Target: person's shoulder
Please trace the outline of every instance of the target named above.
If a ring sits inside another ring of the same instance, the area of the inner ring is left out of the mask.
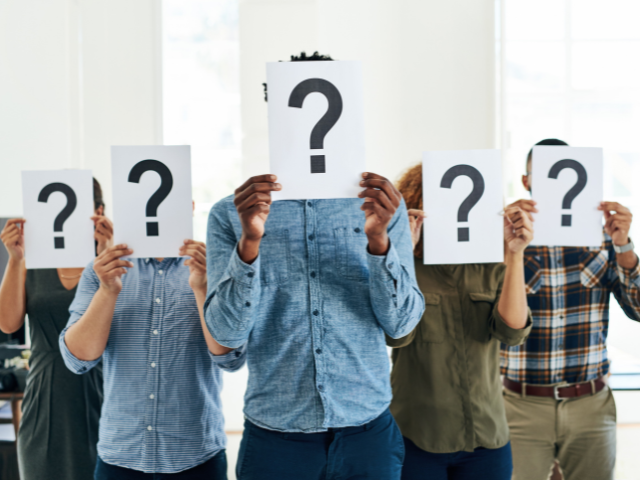
[[[228,217],[231,210],[235,210],[235,206],[233,202],[234,195],[232,194],[223,198],[214,204],[211,208],[209,215],[212,217],[224,218]]]

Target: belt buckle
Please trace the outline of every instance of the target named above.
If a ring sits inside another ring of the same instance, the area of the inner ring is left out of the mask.
[[[555,400],[559,401],[563,399],[560,397],[559,388],[566,386],[564,385],[556,385],[554,386],[553,387],[553,391]]]

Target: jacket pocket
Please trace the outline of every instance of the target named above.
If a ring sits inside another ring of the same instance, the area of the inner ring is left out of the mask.
[[[335,246],[335,253],[337,268],[341,276],[350,280],[367,281],[369,276],[367,256],[367,246],[368,242],[363,228],[355,225],[353,226],[345,226],[334,228]]]
[[[279,285],[284,284],[288,280],[290,268],[290,245],[289,230],[273,231],[266,232],[260,243],[260,273],[261,283],[267,285]]]
[[[441,295],[429,293],[424,293],[425,305],[425,310],[420,323],[419,334],[419,341],[426,343],[443,343],[445,334],[445,319],[442,312]]]
[[[489,330],[486,326],[487,326],[492,314],[495,304],[497,296],[497,291],[486,291],[484,292],[469,293],[469,297],[471,301],[471,306],[472,310],[470,313],[469,318],[474,320],[468,327],[475,337],[480,341],[488,341],[490,337]]]
[[[600,251],[587,251],[581,254],[579,262],[580,274],[580,281],[582,285],[588,288],[601,287],[606,287],[606,281],[605,276],[608,270],[609,263],[607,250],[602,250]]]

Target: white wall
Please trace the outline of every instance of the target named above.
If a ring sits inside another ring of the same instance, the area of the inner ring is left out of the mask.
[[[34,169],[91,168],[102,185],[108,207],[111,203],[109,146],[115,144],[161,144],[160,3],[156,0],[4,0],[0,4],[0,216],[14,216],[22,213],[20,171]]]
[[[265,62],[283,60],[305,49],[309,54],[315,50],[341,60],[361,60],[364,67],[367,158],[369,169],[394,179],[406,168],[420,160],[422,150],[433,149],[495,148],[495,67],[494,0],[423,0],[407,1],[369,0],[240,0],[241,75],[244,176],[267,172],[268,168],[267,112],[260,84],[265,81]]]

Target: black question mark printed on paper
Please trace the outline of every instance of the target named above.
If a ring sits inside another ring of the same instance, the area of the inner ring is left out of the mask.
[[[55,192],[61,192],[67,197],[67,204],[58,214],[54,221],[54,232],[62,232],[64,224],[77,207],[77,197],[73,189],[67,185],[62,183],[52,183],[45,186],[40,192],[38,198],[38,202],[47,203],[50,195]],[[54,237],[54,249],[64,249],[65,247],[64,237]]]
[[[473,188],[471,192],[459,207],[457,219],[458,222],[467,222],[470,210],[474,207],[483,195],[485,188],[484,180],[482,174],[474,167],[467,165],[457,165],[448,169],[442,178],[440,188],[451,188],[453,181],[460,176],[467,176],[473,181]],[[469,228],[461,226],[458,230],[458,242],[468,242],[470,237]]]
[[[574,170],[577,174],[577,180],[573,187],[566,193],[563,199],[562,206],[563,209],[571,209],[572,202],[581,192],[586,186],[588,177],[586,170],[580,162],[570,159],[565,159],[557,162],[552,166],[548,174],[548,178],[557,179],[561,171],[568,168]],[[572,227],[572,216],[569,214],[562,214],[561,226]]]
[[[327,98],[328,104],[328,108],[325,114],[317,123],[313,129],[310,136],[310,149],[323,149],[325,136],[337,122],[341,115],[343,108],[343,103],[341,95],[337,88],[333,84],[326,80],[317,78],[311,78],[303,81],[296,86],[291,93],[288,105],[290,107],[302,108],[303,103],[308,94],[315,92],[321,93]],[[311,155],[311,173],[326,173],[325,155]]]
[[[173,183],[173,178],[171,172],[167,166],[161,162],[156,160],[147,159],[139,162],[132,168],[129,174],[128,182],[139,183],[141,176],[148,171],[154,171],[159,174],[161,180],[161,184],[153,195],[149,199],[146,206],[146,217],[156,217],[158,207],[165,199],[169,194],[172,189]],[[158,222],[147,222],[146,225],[147,236],[159,236],[159,227]]]

